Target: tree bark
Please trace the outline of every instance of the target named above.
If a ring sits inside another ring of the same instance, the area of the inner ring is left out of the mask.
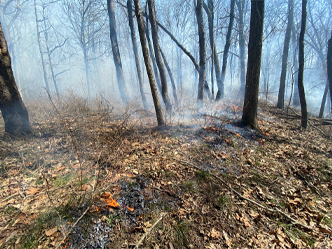
[[[30,133],[30,124],[27,110],[23,102],[19,92],[17,88],[15,80],[11,66],[11,59],[8,50],[7,42],[6,42],[2,28],[1,23],[0,24],[0,109],[4,120],[5,126],[5,131],[10,134],[18,136]]]
[[[154,49],[156,60],[160,75],[162,91],[162,95],[167,111],[171,111],[172,109],[168,94],[167,83],[166,72],[163,63],[160,51],[160,47],[159,42],[158,33],[156,21],[155,7],[154,0],[148,0],[149,13],[151,26],[152,39],[153,41]]]
[[[294,21],[293,19],[292,34],[292,38],[293,56],[294,74],[294,83],[295,81],[294,87],[293,102],[293,106],[299,106],[300,104],[299,93],[298,86],[297,81],[298,83],[298,61],[297,50],[297,46],[298,42],[296,36],[296,31]]]
[[[124,77],[123,72],[121,60],[120,53],[117,40],[116,25],[114,9],[114,4],[113,0],[107,0],[107,4],[109,17],[110,37],[112,46],[113,58],[116,69],[117,80],[121,98],[124,103],[127,103],[128,100],[126,86]]]
[[[148,16],[146,16],[145,31],[146,37],[148,44],[149,52],[151,60],[153,67],[154,72],[157,85],[159,92],[162,93],[162,89],[159,75],[159,71],[158,73],[155,57],[153,47],[150,39],[149,32],[149,20]],[[147,5],[146,6],[147,8]]]
[[[161,105],[160,104],[157,89],[150,58],[147,44],[145,38],[144,22],[141,9],[140,1],[138,0],[134,0],[135,8],[135,12],[137,20],[142,50],[145,64],[149,80],[152,95],[154,103],[156,114],[158,126],[164,126],[165,124],[162,113]]]
[[[205,35],[203,19],[203,10],[202,12],[203,6],[203,0],[197,0],[196,13],[197,23],[198,27],[199,41],[199,52],[200,56],[199,73],[198,95],[197,99],[200,101],[204,100],[203,99],[204,93],[204,86],[206,79],[206,73],[205,69],[206,65],[205,59],[206,60],[205,39]]]
[[[325,109],[325,106],[328,93],[329,87],[329,82],[328,79],[324,90],[324,91],[322,100],[320,110],[318,118],[319,116],[319,118],[323,118],[324,113]]]
[[[285,87],[286,76],[287,66],[288,55],[289,49],[289,45],[291,37],[291,29],[293,25],[293,21],[294,11],[293,12],[294,6],[294,2],[293,0],[289,0],[288,3],[288,20],[286,32],[285,36],[283,52],[282,61],[282,68],[280,80],[280,85],[279,89],[277,107],[280,109],[284,109],[284,105]]]
[[[242,96],[245,91],[246,80],[245,71],[245,44],[244,25],[244,14],[245,0],[237,0],[236,2],[239,13],[239,39],[240,59],[240,82],[241,80],[240,92]]]
[[[230,46],[232,29],[233,29],[234,17],[234,10],[235,0],[231,0],[231,7],[229,24],[226,38],[226,42],[223,55],[223,61],[221,77],[220,88],[218,85],[218,90],[216,98],[216,100],[223,99],[224,97],[224,84],[226,72],[228,55],[229,50]]]
[[[327,61],[327,66],[329,85],[330,94],[331,102],[332,104],[332,31],[331,33],[331,37],[328,42],[328,46]],[[332,109],[331,107],[331,111],[332,113]]]
[[[243,110],[242,123],[250,126],[255,129],[259,130],[257,119],[258,98],[259,92],[259,84],[261,63],[262,43],[263,32],[264,12],[264,0],[260,1],[255,0],[251,0],[251,11],[250,28],[248,50],[248,61],[246,83],[244,105]]]
[[[129,25],[131,33],[131,36],[133,49],[135,60],[136,65],[137,73],[139,84],[140,91],[142,99],[144,110],[146,110],[148,109],[144,92],[143,83],[143,79],[138,52],[138,49],[136,40],[136,36],[134,26],[132,10],[132,0],[127,0],[127,7],[128,13]]]
[[[178,104],[178,100],[176,92],[176,88],[174,78],[171,70],[168,63],[165,55],[164,54],[162,49],[160,49],[161,54],[167,70],[170,78],[173,92],[173,95],[176,105]]]
[[[218,93],[224,92],[224,87],[221,81],[221,75],[219,61],[218,55],[215,43],[214,30],[214,5],[213,0],[208,0],[208,5],[204,4],[203,2],[203,6],[208,17],[209,33],[211,52],[212,50],[212,55],[211,59],[213,62],[215,68],[215,72],[218,89],[217,95],[218,97]],[[213,98],[214,97],[214,93],[212,93]]]
[[[301,108],[301,127],[306,128],[307,128],[307,120],[308,122],[307,113],[307,108],[305,94],[303,79],[304,69],[304,39],[306,27],[306,21],[307,11],[306,13],[307,0],[302,0],[302,11],[301,30],[299,40],[299,66],[298,85],[299,93]]]

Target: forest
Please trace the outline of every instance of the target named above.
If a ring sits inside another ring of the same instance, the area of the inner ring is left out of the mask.
[[[0,165],[0,248],[187,248],[332,248],[332,1],[282,0],[167,0],[0,0]]]

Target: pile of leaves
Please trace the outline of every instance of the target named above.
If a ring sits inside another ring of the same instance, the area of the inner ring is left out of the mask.
[[[331,197],[332,163],[332,141],[312,125],[306,130],[300,130],[300,119],[288,119],[286,114],[267,105],[261,107],[259,116],[260,132],[243,127],[238,121],[242,110],[234,104],[222,104],[212,107],[220,113],[195,112],[191,120],[172,123],[167,127],[158,130],[154,119],[149,113],[126,110],[124,114],[113,113],[108,110],[92,110],[83,104],[69,105],[73,109],[61,108],[54,111],[52,107],[46,110],[33,107],[30,114],[34,129],[34,136],[18,139],[4,135],[1,125],[0,154],[0,218],[0,245],[4,248],[131,248],[138,246],[145,248],[268,248],[272,247],[291,248],[332,248],[332,201]]]

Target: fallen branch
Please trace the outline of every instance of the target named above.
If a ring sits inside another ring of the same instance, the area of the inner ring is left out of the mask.
[[[142,243],[145,238],[151,231],[163,218],[166,214],[167,213],[162,213],[160,218],[148,229],[138,242],[135,246],[135,249],[138,249],[140,244]]]
[[[265,210],[274,213],[278,213],[282,215],[288,219],[294,224],[292,225],[297,225],[302,227],[306,229],[311,231],[315,231],[314,229],[299,222],[289,216],[289,215],[282,211],[278,209],[272,209],[264,206],[260,204],[255,201],[245,197],[242,195],[237,191],[227,184],[224,180],[219,177],[215,175],[211,172],[209,172],[211,175],[217,179],[230,190],[233,192],[242,199],[243,199]],[[183,164],[187,164],[194,168],[198,170],[202,170],[201,168],[189,162],[176,159],[174,160],[177,160]]]
[[[67,238],[74,228],[78,223],[84,216],[90,208],[89,206],[84,212],[78,219],[74,224],[69,231],[65,236],[61,242],[59,243],[55,249],[58,249],[64,242]]]

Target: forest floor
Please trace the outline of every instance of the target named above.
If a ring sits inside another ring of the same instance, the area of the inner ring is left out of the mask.
[[[77,99],[55,110],[52,106],[28,104],[33,131],[33,136],[18,139],[5,134],[3,124],[0,125],[0,248],[135,248],[205,248],[209,249],[224,248],[332,248],[332,156],[331,125],[327,119],[323,123],[312,117],[308,130],[300,130],[300,119],[295,110],[281,111],[268,104],[261,104],[259,110],[259,121],[261,133],[240,125],[241,108],[231,102],[215,104],[208,109],[197,111],[186,108],[175,110],[174,115],[167,118],[169,126],[162,129],[156,128],[155,117],[150,113],[129,108],[117,113],[111,108],[89,109],[84,101]]]

